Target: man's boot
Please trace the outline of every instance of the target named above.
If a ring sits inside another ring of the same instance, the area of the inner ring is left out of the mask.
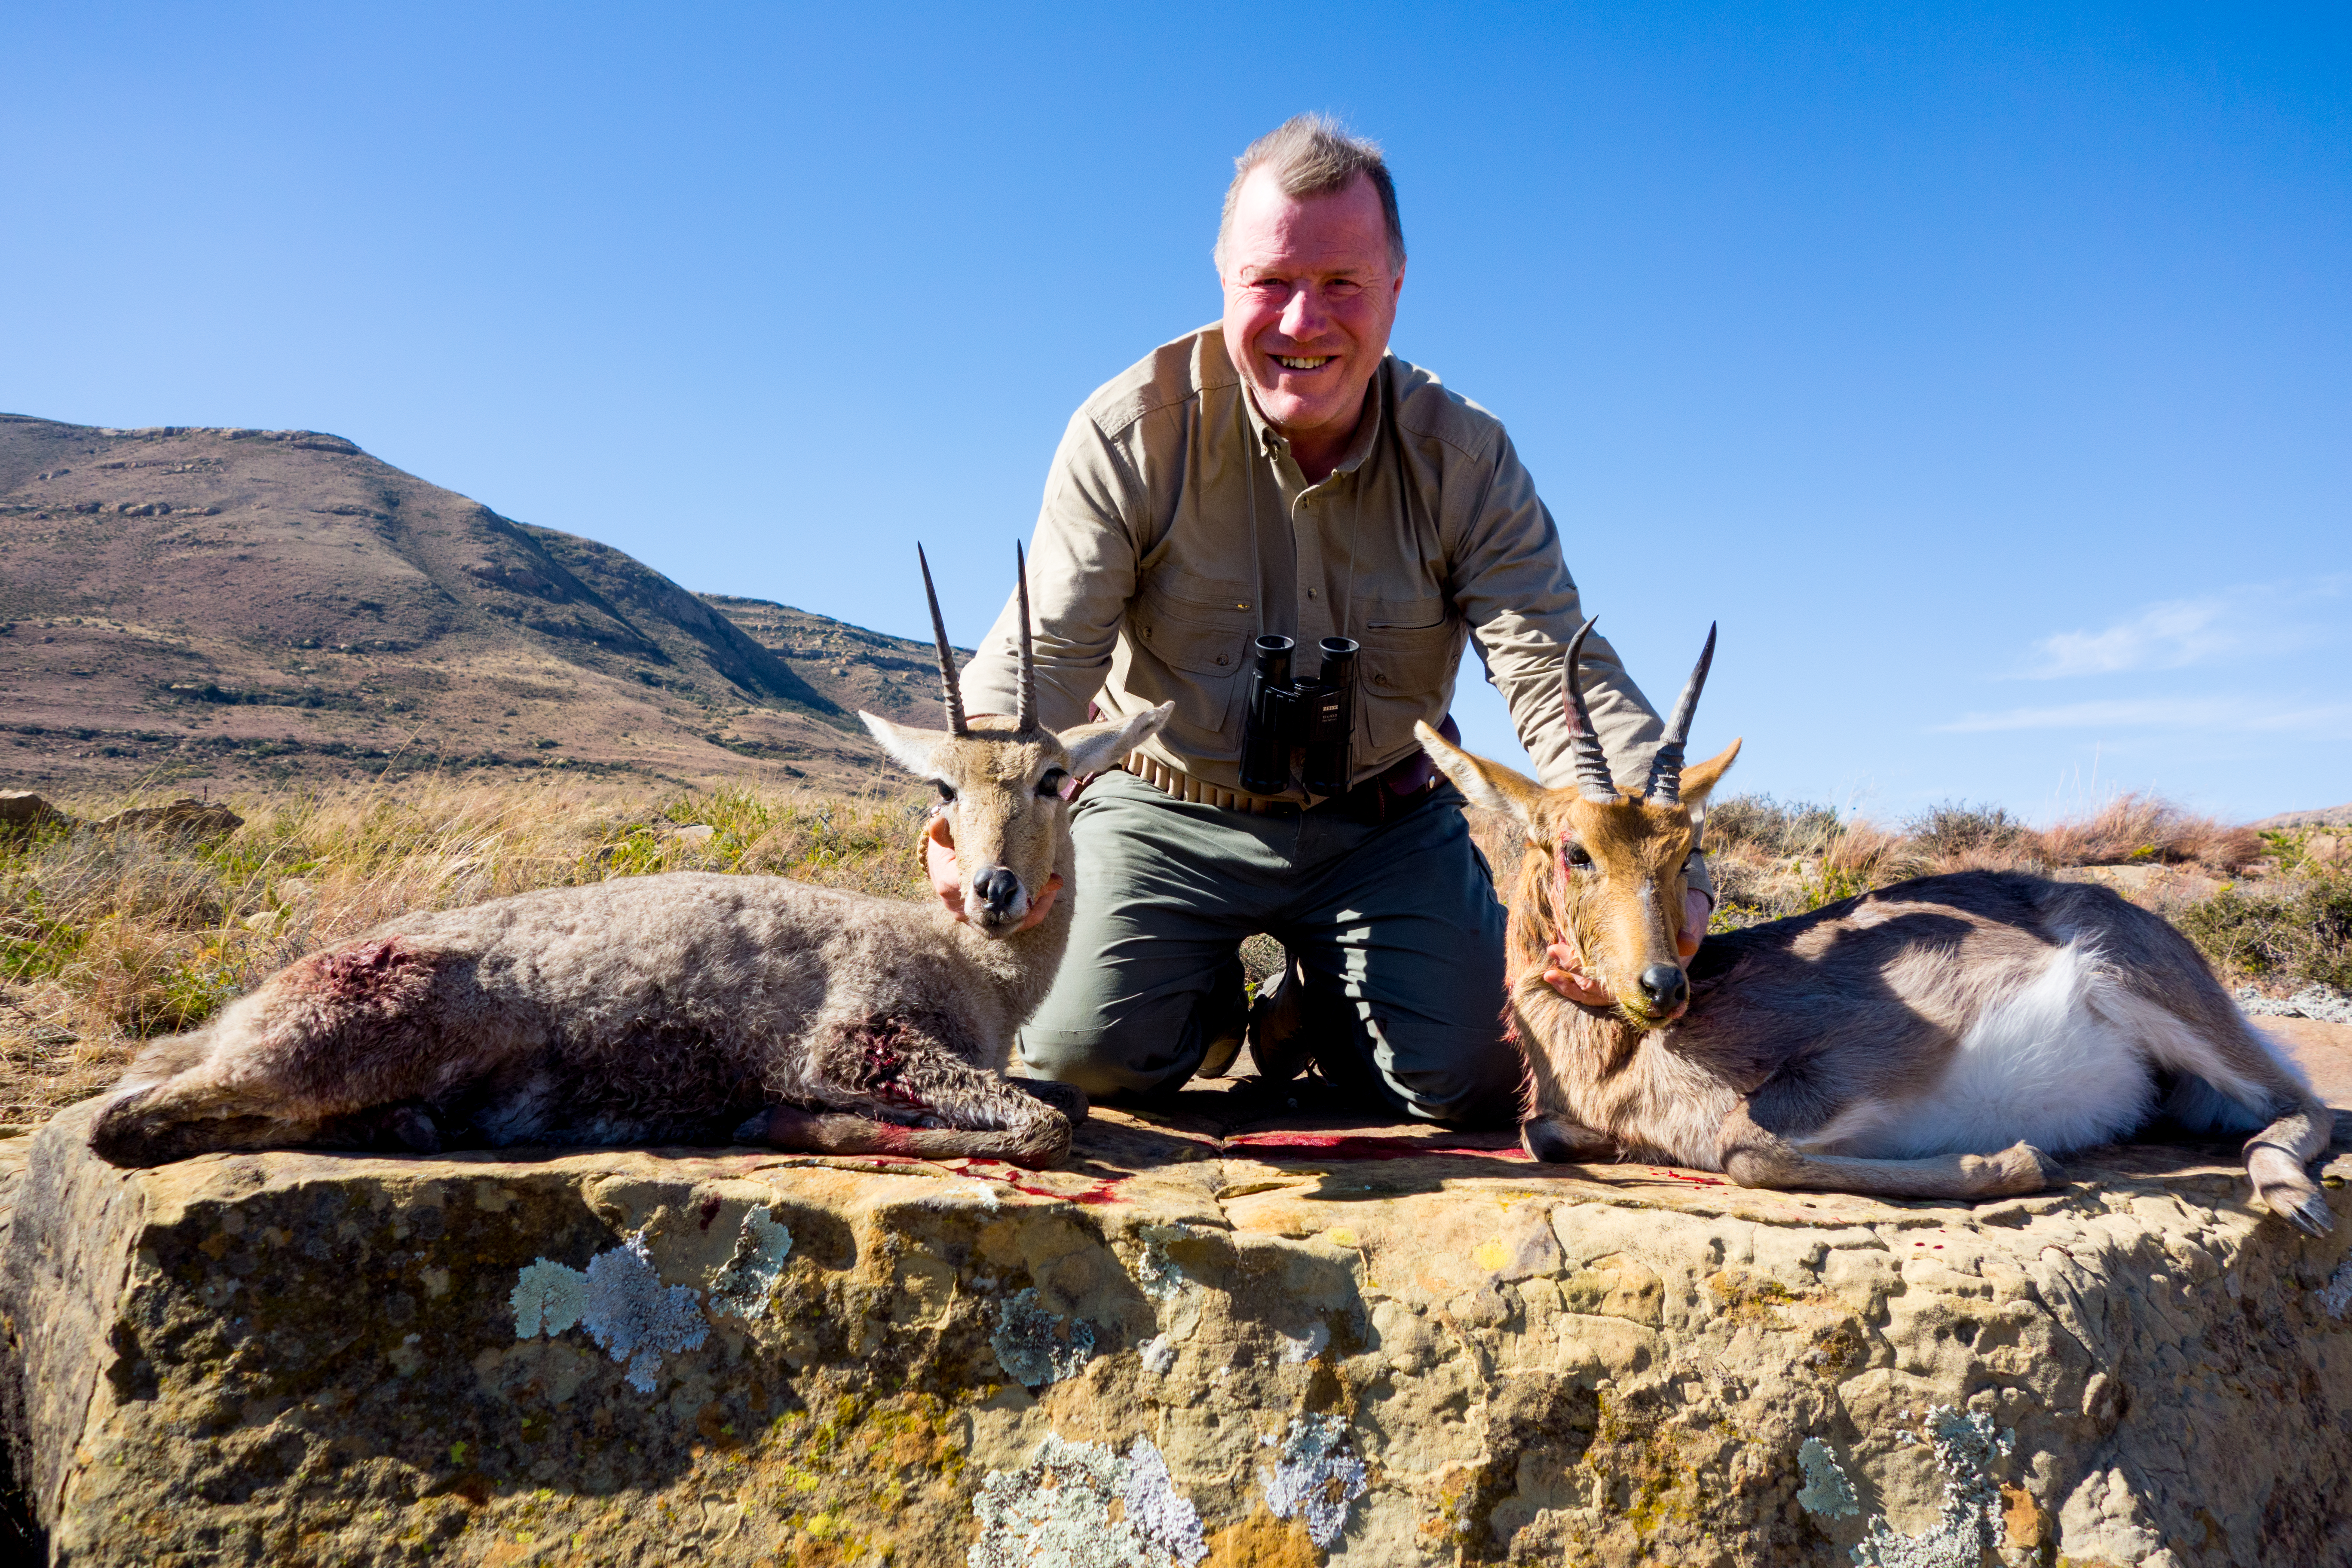
[[[1314,1057],[1305,1006],[1306,987],[1302,966],[1285,948],[1283,965],[1259,992],[1249,1012],[1247,1037],[1259,1079],[1269,1084],[1286,1082],[1296,1079]]]

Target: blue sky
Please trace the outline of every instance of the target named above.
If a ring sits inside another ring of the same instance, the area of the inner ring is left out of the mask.
[[[325,428],[514,517],[610,541],[693,587],[768,596],[903,634],[924,630],[911,543],[929,545],[960,638],[990,618],[1063,420],[1101,380],[1219,309],[1208,251],[1231,155],[1297,109],[1334,110],[1390,148],[1412,255],[1394,346],[1506,419],[1554,511],[1587,601],[1654,695],[1669,698],[1712,618],[1724,641],[1694,745],[1748,737],[1735,784],[1898,817],[1946,797],[1996,801],[2040,819],[2134,786],[2239,816],[2352,799],[2352,27],[2340,6],[1361,6],[1332,19],[1255,8],[105,5],[15,5],[4,52],[0,408],[100,425],[222,424]],[[1474,678],[1458,702],[1474,745],[1513,752],[1499,704]]]

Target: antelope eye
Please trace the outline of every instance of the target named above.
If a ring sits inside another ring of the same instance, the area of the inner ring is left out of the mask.
[[[952,803],[956,798],[956,791],[943,780],[934,780],[935,784],[943,802]]]
[[[1592,863],[1591,858],[1587,850],[1580,844],[1571,843],[1565,847],[1562,858],[1570,866],[1580,868],[1590,867]]]
[[[1042,797],[1057,797],[1067,777],[1066,772],[1059,768],[1051,768],[1042,776],[1036,787],[1036,794]]]

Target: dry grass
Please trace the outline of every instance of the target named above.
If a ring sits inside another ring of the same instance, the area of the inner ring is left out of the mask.
[[[213,845],[51,830],[0,837],[0,1124],[27,1125],[110,1083],[142,1039],[193,1026],[287,962],[412,909],[452,907],[523,890],[683,868],[770,875],[906,899],[924,892],[915,833],[929,799],[893,787],[861,796],[729,788],[658,797],[586,779],[487,784],[438,779],[231,800],[246,826]],[[2175,917],[2227,974],[2352,986],[2352,868],[2340,835],[2234,828],[2146,797],[2122,796],[2086,816],[2035,831],[1997,809],[1948,804],[1892,828],[1816,805],[1741,795],[1717,804],[1708,819],[1720,930],[1803,911],[1913,876],[1978,867],[2042,871],[2080,865],[2163,865],[2259,876],[2176,911]],[[1507,888],[1522,850],[1518,832],[1497,814],[1473,811],[1472,832]],[[1246,954],[1253,980],[1271,972],[1279,950],[1261,941]],[[689,823],[714,829],[702,843],[676,834]]]
[[[26,1124],[110,1083],[141,1039],[190,1026],[287,962],[409,910],[453,907],[523,890],[675,869],[775,875],[894,897],[913,896],[922,886],[914,833],[926,803],[897,789],[861,796],[731,788],[656,798],[588,781],[491,784],[428,780],[230,801],[247,824],[216,845],[49,830],[0,839],[0,1124]],[[716,831],[700,844],[675,834],[682,824],[706,824]]]

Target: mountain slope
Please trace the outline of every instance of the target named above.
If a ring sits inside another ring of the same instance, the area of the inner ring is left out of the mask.
[[[437,768],[624,770],[677,781],[743,773],[852,782],[870,777],[879,755],[851,714],[853,701],[891,711],[907,705],[897,668],[929,649],[772,605],[757,620],[793,616],[800,640],[771,647],[739,626],[727,599],[708,602],[611,546],[512,521],[371,457],[345,439],[313,432],[180,428],[116,431],[0,415],[0,777],[58,787],[110,787],[142,779],[259,780]]]

